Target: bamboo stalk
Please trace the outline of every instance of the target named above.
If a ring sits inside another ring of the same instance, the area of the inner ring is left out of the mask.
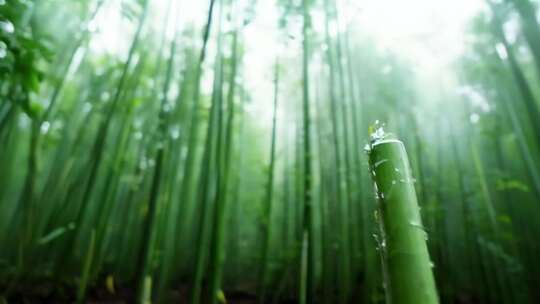
[[[137,298],[140,303],[144,303],[151,297],[150,293],[151,289],[152,275],[151,263],[156,229],[157,213],[159,208],[160,192],[160,188],[163,177],[163,172],[164,160],[167,156],[169,148],[167,139],[170,120],[168,118],[169,114],[166,108],[168,94],[172,76],[174,56],[176,52],[177,42],[174,38],[170,45],[170,51],[163,90],[162,98],[158,115],[157,145],[157,149],[155,161],[155,166],[148,206],[148,211],[143,222],[143,231],[141,247],[138,258],[137,284]],[[173,1],[169,1],[169,9],[172,2]]]
[[[531,50],[538,75],[540,76],[540,26],[537,20],[536,8],[530,0],[511,0],[520,16],[521,23],[521,27],[522,31]]]
[[[202,99],[200,90],[201,80],[203,73],[203,67],[206,57],[207,47],[213,22],[213,14],[216,0],[209,0],[209,8],[205,27],[203,31],[202,44],[198,60],[194,73],[194,86],[192,100],[189,130],[187,141],[187,152],[180,193],[184,206],[185,214],[179,214],[178,222],[184,223],[181,228],[183,230],[190,226],[193,215],[193,208],[195,207],[192,201],[193,184],[194,180],[193,178],[196,160],[196,152],[198,148],[197,143],[199,138],[200,120],[200,104]],[[177,243],[181,245],[181,234],[180,239]]]
[[[503,45],[507,55],[507,61],[522,98],[520,99],[526,108],[530,123],[534,132],[537,145],[540,145],[540,111],[538,103],[525,75],[514,54],[514,50],[506,38],[503,28],[503,22],[500,15],[500,8],[490,0],[488,0],[488,4],[489,4],[493,13],[492,27],[496,37]]]
[[[219,295],[221,294],[223,270],[225,259],[225,245],[226,215],[228,208],[228,204],[227,191],[229,186],[230,174],[230,169],[233,144],[233,130],[235,118],[235,109],[234,104],[236,83],[238,42],[238,31],[233,32],[232,51],[232,60],[231,64],[232,70],[229,81],[229,85],[227,99],[227,107],[228,115],[225,130],[225,134],[220,134],[220,136],[226,135],[224,139],[219,139],[218,144],[224,151],[224,153],[217,153],[218,161],[220,180],[215,206],[213,238],[213,245],[211,267],[211,278],[210,283],[211,299],[211,303],[214,304],[219,301]],[[220,128],[219,132],[221,132],[222,121],[219,122]],[[223,113],[220,119],[223,120]]]
[[[143,11],[139,17],[137,29],[133,40],[131,44],[127,59],[123,66],[122,73],[114,94],[111,104],[107,111],[105,119],[100,125],[91,149],[92,159],[89,165],[88,176],[84,189],[79,208],[74,219],[75,229],[69,236],[65,243],[64,247],[61,251],[56,266],[59,269],[66,258],[71,251],[81,230],[81,225],[85,215],[88,210],[94,188],[98,179],[98,172],[103,160],[106,141],[112,121],[122,94],[126,85],[130,67],[133,61],[142,33],[143,26],[144,26],[148,11],[149,0],[144,0],[143,4]]]
[[[343,169],[342,165],[343,161],[342,156],[343,148],[340,141],[339,108],[335,90],[335,68],[332,42],[330,38],[329,28],[330,18],[330,2],[326,0],[325,5],[326,18],[325,27],[325,32],[326,42],[328,46],[327,53],[327,60],[329,71],[329,95],[331,118],[333,146],[334,151],[335,199],[339,213],[338,219],[339,231],[339,250],[341,257],[339,260],[339,277],[338,275],[339,286],[344,286],[344,288],[338,288],[339,292],[339,303],[343,304],[347,302],[348,292],[348,286],[350,279],[350,259],[349,255],[350,249],[350,241],[348,226],[348,215],[349,217],[348,207],[349,203],[347,195],[343,195]]]
[[[302,0],[302,7],[302,79],[303,83],[302,88],[303,135],[303,158],[304,167],[303,182],[303,210],[302,237],[304,245],[302,246],[303,256],[305,253],[307,261],[306,278],[306,283],[300,291],[301,297],[305,297],[306,303],[312,303],[314,299],[315,286],[313,269],[315,264],[313,246],[313,226],[312,215],[313,193],[313,180],[312,173],[311,126],[310,110],[309,61],[310,51],[309,36],[311,19],[309,13],[309,4],[308,0]]]
[[[208,263],[209,248],[211,247],[211,234],[214,228],[215,204],[219,198],[220,193],[222,169],[221,164],[222,134],[223,107],[222,102],[223,96],[223,82],[222,25],[223,9],[222,2],[219,1],[217,52],[214,67],[214,80],[209,120],[206,133],[206,137],[203,157],[201,161],[201,169],[200,184],[198,190],[198,200],[201,210],[201,219],[199,223],[199,233],[197,243],[197,253],[195,265],[193,273],[193,286],[191,294],[191,303],[196,304],[200,303],[202,294],[204,274]],[[210,298],[218,296],[215,294],[209,294]]]
[[[274,69],[274,96],[273,109],[272,128],[270,152],[270,160],[264,202],[264,210],[262,222],[263,227],[262,256],[261,266],[259,278],[259,303],[265,303],[266,289],[268,281],[268,268],[270,244],[272,233],[272,220],[273,204],[274,182],[275,163],[276,155],[276,143],[277,121],[277,114],[279,94],[279,62],[277,58]]]
[[[95,253],[95,232],[96,231],[92,230],[90,239],[89,248],[83,266],[82,272],[82,276],[80,279],[77,295],[76,304],[83,304],[86,294],[92,265]]]
[[[422,225],[408,157],[402,142],[394,139],[385,139],[372,142],[369,154],[369,160],[372,171],[372,177],[375,183],[379,201],[378,205],[384,232],[383,246],[387,256],[386,262],[388,271],[387,283],[388,293],[391,303],[408,304],[429,304],[438,303],[437,293],[433,276],[432,268],[426,243],[426,233]]]

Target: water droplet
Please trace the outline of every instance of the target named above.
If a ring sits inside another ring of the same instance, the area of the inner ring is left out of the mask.
[[[364,147],[364,151],[369,154],[371,151],[371,146],[368,144],[367,143]]]
[[[370,135],[372,143],[372,145],[384,139],[386,136],[387,135],[384,130],[384,125],[379,122],[380,121],[376,120],[374,126],[372,126],[373,131],[372,131]]]

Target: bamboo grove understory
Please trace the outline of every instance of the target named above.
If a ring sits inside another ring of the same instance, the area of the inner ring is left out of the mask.
[[[375,0],[207,0],[203,1],[153,0],[0,0],[0,303],[380,303],[417,304],[448,303],[540,303],[540,119],[540,34],[538,0],[477,0],[481,8],[466,23],[460,54],[440,66],[411,59],[400,39],[392,39],[392,47],[381,47],[368,28],[362,28],[362,5]],[[440,40],[435,23],[422,42]],[[443,41],[450,50],[459,42]],[[428,50],[438,56],[445,50]]]

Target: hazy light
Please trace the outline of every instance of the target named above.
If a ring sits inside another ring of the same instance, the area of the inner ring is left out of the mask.
[[[50,123],[47,121],[45,121],[41,126],[41,132],[45,134],[46,133],[47,133],[50,127]]]
[[[475,124],[479,122],[480,118],[480,116],[476,113],[474,113],[470,115],[470,119],[471,123]]]
[[[425,67],[444,65],[463,52],[466,26],[468,21],[485,6],[482,0],[464,0],[444,1],[422,0],[399,1],[391,0],[370,0],[372,1],[349,2],[349,5],[358,8],[345,10],[349,14],[348,18],[350,23],[359,31],[367,33],[383,48],[392,50],[401,55],[407,56]]]
[[[11,22],[7,21],[0,21],[0,27],[4,32],[9,33],[13,33],[15,29],[13,24]]]
[[[464,0],[444,1],[422,0],[399,1],[391,0],[368,0],[364,1],[336,0],[341,23],[331,22],[330,27],[331,34],[335,35],[340,31],[348,30],[353,38],[367,36],[374,41],[377,49],[390,51],[413,63],[412,69],[416,72],[423,73],[425,79],[432,79],[424,75],[436,76],[449,75],[448,68],[453,61],[462,55],[467,45],[467,25],[471,18],[486,7],[483,0]],[[275,1],[256,1],[255,17],[241,32],[245,51],[242,64],[242,81],[253,101],[248,112],[261,127],[267,128],[271,126],[273,90],[273,66],[278,55],[282,62],[295,65],[289,67],[283,81],[297,88],[300,75],[298,71],[301,65],[301,33],[302,17],[291,16],[286,33],[278,29],[279,10]],[[136,17],[131,21],[122,15],[121,0],[113,0],[107,2],[104,10],[96,17],[95,24],[97,32],[93,34],[89,48],[92,54],[115,54],[125,59],[138,21]],[[171,40],[175,27],[185,27],[192,24],[200,31],[206,19],[208,1],[183,0],[174,2],[165,32],[166,37]],[[167,11],[167,0],[153,1],[145,27],[161,34]],[[213,86],[213,74],[211,69],[216,50],[215,25],[208,46],[208,54],[202,77],[201,88],[204,94],[210,94]],[[324,34],[325,14],[319,7],[311,11],[312,30],[321,38]],[[288,92],[286,87],[282,87],[282,95],[289,99],[297,99],[300,95]],[[238,12],[243,12],[249,1],[243,0],[236,3]],[[391,66],[384,66],[381,71],[386,74],[391,72]],[[233,22],[224,22],[224,26],[230,30]],[[283,106],[277,116],[282,117],[281,112],[291,110]],[[508,24],[507,31],[513,32],[513,24]],[[313,65],[312,74],[320,69]],[[294,104],[291,100],[282,104]],[[217,9],[213,18],[218,18]],[[228,52],[229,45],[224,45]]]
[[[506,49],[502,43],[498,43],[496,46],[496,50],[498,54],[501,59],[506,59],[508,56]]]

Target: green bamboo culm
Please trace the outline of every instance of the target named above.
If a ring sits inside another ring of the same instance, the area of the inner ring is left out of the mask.
[[[89,282],[90,272],[93,259],[94,261],[95,237],[95,231],[94,228],[91,232],[89,247],[83,266],[82,276],[79,283],[76,302],[77,304],[81,304],[84,302],[86,295]]]
[[[426,233],[421,223],[420,214],[409,161],[405,148],[402,142],[396,139],[378,139],[371,143],[369,153],[369,160],[378,198],[379,219],[382,223],[382,248],[385,258],[385,279],[388,302],[394,304],[432,304],[439,303],[429,255],[426,243]]]

